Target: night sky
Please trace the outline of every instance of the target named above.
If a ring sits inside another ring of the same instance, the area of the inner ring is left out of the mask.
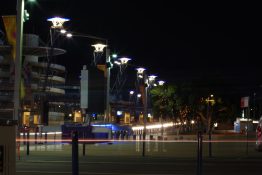
[[[92,35],[108,39],[110,50],[117,53],[121,56],[126,56],[133,59],[131,63],[135,65],[146,67],[150,73],[157,74],[160,78],[172,83],[187,81],[195,82],[201,85],[210,85],[224,90],[229,87],[233,91],[237,89],[248,90],[252,89],[260,84],[262,79],[262,73],[259,62],[261,58],[261,53],[257,43],[260,43],[261,33],[258,26],[261,20],[259,13],[258,4],[252,4],[248,2],[238,2],[232,3],[219,1],[210,3],[205,2],[189,3],[191,2],[179,3],[168,0],[141,1],[135,0],[74,1],[68,0],[39,0],[37,4],[32,5],[26,4],[26,8],[30,14],[30,20],[25,23],[25,33],[34,33],[39,34],[43,41],[47,41],[50,24],[45,19],[56,15],[72,19],[65,26],[68,30],[85,34]],[[75,38],[69,41],[60,37],[56,45],[67,50],[67,54],[62,56],[57,57],[57,62],[63,64],[67,67],[70,76],[77,79],[83,64],[89,64],[93,54],[90,45],[94,44],[94,40],[85,38]],[[15,8],[16,0],[10,0],[0,7],[1,15],[15,14]]]

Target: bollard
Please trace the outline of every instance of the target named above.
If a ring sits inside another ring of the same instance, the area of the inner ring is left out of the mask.
[[[20,142],[17,142],[17,148],[18,160],[20,160]]]
[[[212,147],[211,138],[212,140],[211,135],[211,131],[209,131],[209,157],[212,157]]]
[[[145,143],[146,137],[146,133],[147,132],[143,131],[143,137],[142,150],[142,156],[145,157]]]
[[[23,144],[26,145],[26,134],[24,130],[23,135]]]
[[[83,143],[83,156],[85,156],[85,151],[86,147],[85,149],[85,143]]]
[[[45,142],[47,145],[47,132],[45,132]]]
[[[29,155],[29,129],[27,132],[27,155]]]
[[[56,133],[55,131],[54,138],[54,144],[56,141]]]
[[[35,144],[37,144],[37,132],[35,132]]]
[[[197,140],[198,138],[198,142],[197,157],[197,175],[202,175],[202,143],[203,145],[202,139],[202,135],[201,131],[198,131]]]
[[[85,156],[85,141],[83,141],[83,151],[83,156]],[[83,132],[83,140],[85,139],[85,134]]]
[[[73,131],[72,134],[72,175],[78,175],[78,133],[77,131]]]

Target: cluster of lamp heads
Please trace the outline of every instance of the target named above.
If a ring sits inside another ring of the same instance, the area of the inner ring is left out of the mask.
[[[58,17],[53,17],[46,20],[52,22],[53,25],[50,27],[52,28],[60,30],[60,33],[65,35],[65,36],[69,38],[73,37],[73,34],[69,32],[68,32],[63,28],[63,24],[71,19]],[[114,62],[115,64],[120,65],[127,65],[128,63],[131,59],[126,57],[122,57],[117,59],[117,55],[113,53],[112,58],[116,59]],[[99,43],[92,45],[95,49],[94,52],[99,53],[103,52],[105,47],[107,47],[107,45]],[[143,75],[146,69],[141,67],[140,67],[136,69],[137,71],[138,78],[143,78]],[[149,83],[154,82],[157,77],[156,75],[149,75],[147,79]],[[164,85],[165,81],[160,80],[159,82],[158,80],[158,85],[160,85],[160,86]],[[154,86],[157,86],[157,84],[154,83]]]

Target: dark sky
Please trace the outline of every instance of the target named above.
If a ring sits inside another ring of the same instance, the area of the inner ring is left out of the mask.
[[[32,5],[26,4],[26,8],[31,13],[30,21],[25,23],[25,33],[33,32],[39,34],[45,41],[50,25],[46,19],[55,15],[66,17],[72,19],[64,26],[72,31],[102,37],[108,39],[111,51],[115,51],[120,55],[129,57],[133,59],[132,64],[144,66],[152,73],[154,73],[166,81],[174,83],[184,81],[192,81],[202,83],[208,82],[221,88],[231,86],[243,88],[260,84],[262,79],[262,73],[259,62],[262,57],[258,43],[261,43],[261,31],[258,32],[261,19],[261,15],[258,4],[237,1],[230,3],[228,1],[204,2],[189,3],[191,2],[178,3],[170,0],[156,0],[152,1],[132,0],[77,1],[67,0],[39,0],[37,5]],[[65,64],[71,75],[79,76],[83,64],[89,63],[92,56],[92,51],[89,45],[93,44],[93,40],[80,38],[69,41],[61,39],[57,41],[59,46],[67,50],[67,54],[63,56],[58,57],[58,62]],[[16,0],[5,2],[7,6],[1,5],[1,15],[15,13],[15,8]]]

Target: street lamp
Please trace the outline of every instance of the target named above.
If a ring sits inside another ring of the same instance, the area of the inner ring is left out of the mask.
[[[103,53],[104,48],[108,46],[107,45],[99,43],[92,45],[95,49],[94,52],[97,53]]]
[[[105,100],[106,105],[104,113],[105,116],[103,120],[111,122],[110,109],[110,102],[109,104],[110,98],[110,94],[109,96],[110,90],[110,76],[111,62],[110,51],[108,48],[108,44],[107,46],[108,41],[107,39],[95,36],[84,34],[78,33],[72,32],[74,33],[67,33],[66,35],[68,38],[77,37],[93,39],[105,41],[106,44],[98,43],[90,46],[94,47],[94,53],[93,51],[94,56],[92,64],[95,66],[96,66],[99,60],[103,54],[105,49],[106,54],[106,58],[105,63],[106,71],[104,75],[105,75],[106,79],[106,102]]]
[[[130,91],[129,92],[129,102],[130,112],[129,110],[130,114],[130,119],[131,117],[132,106],[133,107],[135,106],[131,105],[133,106],[130,105],[135,103],[133,103],[132,104],[132,97],[133,97],[135,92],[132,90]],[[134,108],[134,114],[135,116],[135,111],[136,111]],[[134,102],[134,99],[133,101]]]
[[[54,44],[56,39],[56,35],[55,35],[58,30],[62,31],[64,22],[69,21],[69,19],[65,18],[58,17],[55,17],[47,19],[47,21],[52,22],[52,26],[50,28],[50,43],[51,49],[49,55],[48,53],[46,69],[44,80],[42,87],[42,93],[40,97],[40,113],[42,120],[44,124],[48,125],[48,119],[49,121],[48,114],[48,107],[49,103],[47,97],[46,90],[48,82],[49,73],[50,71],[51,61],[53,60],[54,52]]]
[[[144,127],[143,132],[143,140],[142,155],[144,158],[145,154],[145,147],[146,131],[146,126],[148,114],[148,108],[147,110],[148,106],[147,97],[149,82],[153,80],[155,76],[150,76],[148,77],[145,71],[146,69],[141,67],[136,69],[137,71],[137,77],[142,80],[142,85],[144,86],[143,95],[144,99],[143,97],[144,111],[143,122],[144,126],[142,127]]]
[[[66,18],[56,17],[51,17],[53,18],[49,18],[46,20],[52,22],[53,26],[52,24],[51,28],[58,29],[62,29],[63,27],[63,23],[67,21],[68,21],[70,20]]]
[[[161,80],[159,80],[158,83],[158,85],[163,86],[165,83],[165,81]]]
[[[111,62],[110,51],[107,47],[106,52],[106,60],[105,64],[106,68],[106,100],[106,105],[104,121],[111,122],[110,101],[110,76]],[[99,43],[98,44],[92,45],[95,48],[94,53],[94,62],[96,65],[96,54],[102,54],[105,47],[106,49],[107,45]],[[92,35],[91,38],[93,38]],[[107,44],[107,39],[106,42]]]
[[[214,95],[212,94],[206,99],[207,105],[207,125],[208,129],[209,141],[209,157],[212,157],[212,146],[211,142],[212,126],[212,112],[210,112],[210,104],[211,106],[214,105],[215,101],[213,98],[214,98]]]
[[[119,96],[124,85],[126,81],[126,76],[125,78],[124,73],[128,65],[128,62],[132,59],[125,57],[121,57],[117,59],[113,62],[117,65],[118,65],[119,69],[117,72],[117,74],[115,78],[115,80],[112,87],[111,92],[113,92],[117,100],[119,100]]]

